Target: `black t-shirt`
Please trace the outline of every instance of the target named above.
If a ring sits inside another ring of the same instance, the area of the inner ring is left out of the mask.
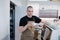
[[[33,22],[37,23],[41,22],[41,19],[35,16],[33,16],[30,18],[26,16],[22,17],[19,23],[19,26],[25,26],[26,25],[28,21],[35,21]]]

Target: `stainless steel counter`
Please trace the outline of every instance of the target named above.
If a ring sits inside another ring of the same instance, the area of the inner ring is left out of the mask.
[[[46,26],[52,30],[60,30],[60,25],[56,22],[51,21],[47,21]]]

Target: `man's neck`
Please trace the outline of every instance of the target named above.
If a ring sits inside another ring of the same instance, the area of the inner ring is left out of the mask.
[[[29,16],[27,15],[28,18],[31,18],[33,16]]]

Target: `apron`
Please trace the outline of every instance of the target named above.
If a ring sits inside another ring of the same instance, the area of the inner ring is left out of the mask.
[[[21,40],[35,40],[36,36],[34,37],[35,34],[36,32],[35,32],[34,28],[31,29],[31,28],[26,29],[24,32],[23,31],[21,36]],[[34,18],[33,19],[34,20]],[[32,32],[32,31],[34,31]],[[34,32],[34,33],[33,32]]]
[[[31,31],[27,29],[27,30],[24,31],[21,36],[21,40],[34,40],[34,36]]]

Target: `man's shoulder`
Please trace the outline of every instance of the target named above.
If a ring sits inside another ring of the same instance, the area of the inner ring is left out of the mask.
[[[24,16],[20,19],[23,20],[27,17],[25,16]]]
[[[34,16],[32,17],[38,17],[36,16],[32,15]]]

